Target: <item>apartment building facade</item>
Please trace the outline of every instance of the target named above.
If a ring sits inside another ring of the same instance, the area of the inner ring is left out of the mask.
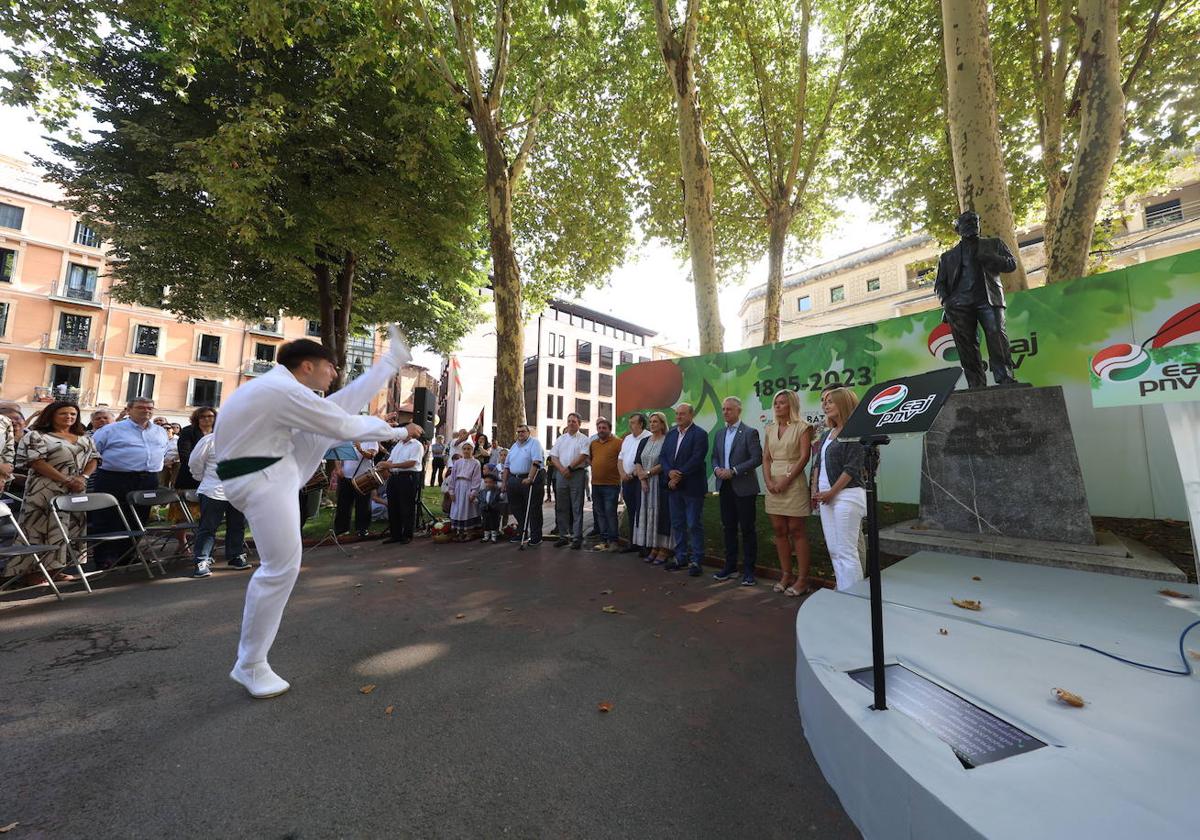
[[[253,324],[232,320],[181,322],[167,309],[127,305],[113,299],[103,242],[73,214],[59,205],[61,195],[29,166],[16,159],[0,156],[0,399],[14,401],[29,409],[61,396],[77,401],[84,410],[102,406],[122,406],[134,396],[154,399],[161,414],[180,420],[200,405],[216,405],[239,384],[272,368],[279,345],[292,338],[320,336],[317,323],[303,319],[277,317]],[[381,342],[373,333],[356,336],[351,342],[347,373],[353,377],[377,360]]]
[[[780,307],[780,341],[875,322],[940,306],[933,292],[937,259],[943,247],[926,234],[898,238],[785,276]],[[1114,221],[1115,231],[1103,254],[1108,267],[1117,268],[1190,250],[1200,246],[1200,170],[1193,168],[1176,172],[1170,188],[1154,194],[1125,200],[1119,209],[1119,219]],[[739,310],[743,347],[762,344],[765,309],[765,285],[748,291]],[[1031,288],[1045,283],[1044,233],[1039,226],[1018,232],[1021,257]]]

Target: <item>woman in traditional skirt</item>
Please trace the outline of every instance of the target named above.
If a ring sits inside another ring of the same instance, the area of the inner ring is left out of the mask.
[[[474,446],[469,442],[464,442],[461,446],[462,457],[454,461],[449,480],[449,493],[451,500],[450,519],[455,541],[466,541],[466,530],[480,526],[480,519],[476,498],[482,482],[482,470],[480,462],[474,457]]]
[[[661,485],[661,473],[660,456],[667,429],[665,414],[656,411],[649,416],[649,429],[651,434],[640,443],[634,473],[641,483],[642,493],[638,520],[632,542],[650,550],[644,562],[660,565],[670,557],[670,544],[669,517],[664,516],[665,506],[659,503],[666,500]]]

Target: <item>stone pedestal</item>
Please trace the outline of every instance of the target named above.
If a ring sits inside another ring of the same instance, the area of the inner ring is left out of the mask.
[[[1056,386],[958,391],[951,395],[924,440],[920,509],[921,524],[933,530],[1095,546],[1096,539],[1062,390]]]
[[[1097,535],[1089,513],[1085,489],[1061,387],[995,388],[953,393],[923,441],[920,518],[881,530],[881,548],[886,553],[904,556],[923,550],[1182,582],[1187,578],[1176,566],[1143,545],[1105,533]]]

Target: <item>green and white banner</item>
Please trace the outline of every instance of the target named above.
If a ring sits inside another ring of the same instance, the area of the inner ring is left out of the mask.
[[[1117,343],[1095,354],[1091,361],[1091,384],[1093,405],[1098,408],[1148,405],[1172,402],[1200,401],[1200,343],[1151,348],[1125,343]]]
[[[1186,517],[1181,481],[1161,407],[1139,403],[1100,411],[1093,408],[1090,364],[1097,351],[1120,344],[1140,347],[1146,341],[1148,352],[1200,341],[1200,250],[1009,296],[1007,314],[1017,378],[1037,386],[1062,385],[1093,514],[1129,517]],[[723,397],[737,395],[744,403],[743,421],[760,428],[770,420],[772,395],[783,388],[798,392],[806,419],[815,425],[821,423],[820,390],[834,383],[853,388],[860,396],[874,383],[933,370],[959,361],[948,329],[937,309],[800,339],[725,353],[643,363],[619,368],[616,383],[616,410],[621,428],[632,411],[663,410],[672,421],[671,406],[686,401],[695,405],[697,422],[715,437]],[[892,501],[918,502],[922,441],[896,441],[884,451],[880,475],[881,498]],[[1014,439],[1038,431],[1021,417],[1012,417]]]

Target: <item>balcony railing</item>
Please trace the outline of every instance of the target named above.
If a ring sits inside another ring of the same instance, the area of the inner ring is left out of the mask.
[[[257,323],[250,325],[247,329],[252,333],[257,333],[272,336],[277,336],[282,335],[282,319],[269,318]]]
[[[97,286],[81,286],[72,283],[68,280],[63,280],[53,296],[62,299],[78,302],[100,305],[101,303]]]
[[[1147,228],[1151,228],[1180,222],[1192,219],[1200,215],[1200,199],[1192,201],[1161,206],[1145,212],[1145,223]]]
[[[268,372],[275,366],[276,361],[259,360],[246,360],[243,367],[243,374],[247,376],[256,376],[264,374]]]
[[[56,401],[64,401],[73,402],[79,405],[90,405],[92,400],[92,392],[83,390],[77,387],[65,387],[59,386],[35,386],[33,402],[49,403]]]
[[[74,355],[95,356],[95,341],[89,336],[82,336],[72,333],[60,331],[56,333],[42,333],[40,348],[44,352]]]

